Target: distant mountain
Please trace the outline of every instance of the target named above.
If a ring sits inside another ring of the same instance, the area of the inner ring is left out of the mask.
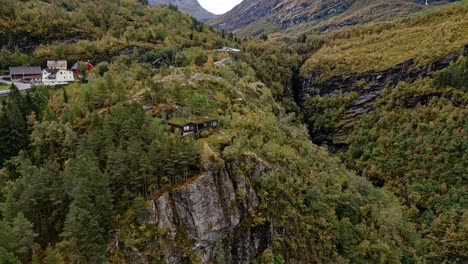
[[[326,31],[335,28],[377,21],[383,21],[405,16],[405,15],[423,10],[439,5],[456,1],[454,0],[429,0],[427,7],[424,0],[312,0],[245,0],[229,12],[210,22],[210,24],[241,35],[253,35],[268,34],[278,32],[283,32],[293,34],[300,34]]]
[[[207,22],[208,21],[216,18],[217,16],[214,14],[206,10],[199,4],[197,0],[149,0],[148,3],[152,6],[167,5],[171,4],[176,6],[180,9],[179,10],[190,15],[203,22]]]

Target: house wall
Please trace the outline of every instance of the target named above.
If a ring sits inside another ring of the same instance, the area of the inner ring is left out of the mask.
[[[39,74],[15,74],[17,75],[14,74],[10,75],[10,79],[12,80],[16,80],[33,79],[41,79],[42,76]]]
[[[48,78],[47,77],[51,74],[45,70],[43,70],[42,75],[42,79]]]
[[[187,135],[195,132],[196,128],[195,125],[186,125],[190,128],[187,130],[184,129],[185,126],[180,126],[180,127],[175,125],[171,125],[171,130],[172,132],[176,132],[177,130],[183,135]]]
[[[178,130],[183,136],[210,130],[211,129],[216,128],[218,125],[218,121],[214,120],[210,121],[208,121],[202,124],[196,124],[192,123],[188,124],[185,126],[179,126],[172,124],[170,125],[171,129],[172,132],[176,132]],[[185,130],[184,127],[188,127],[188,130]]]
[[[57,73],[57,81],[74,81],[74,76],[72,71],[64,70],[62,70]]]
[[[44,85],[65,85],[75,80],[74,77],[73,72],[68,70],[59,70],[55,75],[55,79],[49,79],[50,74],[46,71],[43,72],[42,81]]]
[[[61,69],[66,70],[67,68],[67,66],[50,66],[47,68],[54,69]]]

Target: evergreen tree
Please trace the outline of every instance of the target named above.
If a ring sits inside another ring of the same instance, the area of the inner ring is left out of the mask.
[[[19,213],[12,221],[0,220],[0,263],[10,263],[3,260],[8,258],[11,263],[16,263],[16,260],[20,260],[24,263],[28,262],[31,258],[34,240],[35,235],[32,229],[32,224],[25,218],[23,214]]]
[[[34,239],[36,235],[33,231],[33,226],[31,222],[27,219],[26,219],[22,213],[20,213],[12,220],[12,231],[15,235],[15,240],[9,242],[14,245],[15,251],[16,254],[23,263],[27,262],[31,259],[34,242]]]
[[[22,95],[16,86],[12,85],[10,89],[11,90],[10,95],[4,102],[0,109],[0,149],[2,150],[0,153],[0,168],[5,161],[18,154],[19,151],[27,147],[29,134],[27,124],[27,119],[26,117],[32,113],[38,114],[39,110],[33,99],[29,93],[24,96]]]
[[[45,256],[43,260],[42,261],[43,264],[64,264],[66,263],[59,251],[55,248],[48,247],[46,251],[45,252]]]
[[[20,260],[12,253],[8,251],[4,248],[0,246],[0,263],[5,264],[21,264]]]
[[[4,187],[3,190],[3,194],[4,202],[1,204],[0,209],[1,215],[3,219],[4,220],[11,221],[17,214],[19,210],[19,207],[18,202],[15,196],[16,185],[12,182],[7,182]]]
[[[64,185],[64,180],[58,164],[47,160],[41,167],[31,164],[31,161],[21,155],[17,158],[18,164],[17,172],[23,176],[16,181],[15,188],[9,191],[19,193],[17,201],[15,203],[14,198],[7,200],[8,204],[12,204],[8,207],[14,207],[16,203],[16,207],[28,217],[34,224],[35,230],[43,240],[55,241],[62,229],[70,200]]]
[[[90,203],[90,201],[86,201],[84,198],[87,192],[81,183],[77,188],[75,192],[77,192],[77,200],[70,207],[66,222],[64,231],[62,235],[64,239],[61,243],[67,257],[72,263],[99,263],[104,262],[106,250],[106,240],[101,227],[92,213],[84,207],[90,206],[82,203]]]
[[[75,159],[66,171],[67,178],[71,186],[75,186],[72,192],[72,196],[73,200],[66,218],[64,230],[61,236],[65,239],[60,244],[64,249],[66,258],[75,263],[99,263],[104,261],[106,253],[106,242],[108,234],[112,226],[112,199],[107,175],[101,173],[91,155],[82,156]]]
[[[18,105],[14,103],[9,103],[4,107],[0,113],[0,149],[2,150],[0,153],[0,167],[7,160],[12,157],[18,154],[19,151],[27,146],[28,140],[28,132],[26,122],[24,118]]]

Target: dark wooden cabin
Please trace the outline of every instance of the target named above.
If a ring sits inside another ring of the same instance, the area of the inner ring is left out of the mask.
[[[172,131],[174,132],[178,131],[184,136],[192,134],[196,134],[218,127],[219,123],[216,118],[206,117],[199,117],[195,118],[191,118],[187,119],[181,118],[175,118],[168,121]]]
[[[12,81],[25,80],[30,80],[41,79],[42,77],[42,69],[39,67],[11,67],[9,68],[10,74],[10,78]]]

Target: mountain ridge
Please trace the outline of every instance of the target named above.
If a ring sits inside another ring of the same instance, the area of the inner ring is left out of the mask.
[[[424,1],[399,0],[390,2],[379,0],[375,1],[363,0],[351,0],[341,1],[327,0],[323,1],[307,0],[278,0],[272,1],[262,0],[258,1],[250,0],[246,0],[227,13],[209,22],[212,25],[240,35],[256,35],[278,33],[284,33],[292,35],[306,34],[323,32],[342,27],[372,22],[389,20],[434,7],[435,6],[454,1],[431,1],[430,5],[426,6]]]
[[[151,6],[170,5],[174,5],[178,7],[180,11],[186,13],[203,22],[206,22],[210,20],[214,19],[218,16],[214,14],[205,9],[199,4],[197,0],[148,0],[148,4]]]

